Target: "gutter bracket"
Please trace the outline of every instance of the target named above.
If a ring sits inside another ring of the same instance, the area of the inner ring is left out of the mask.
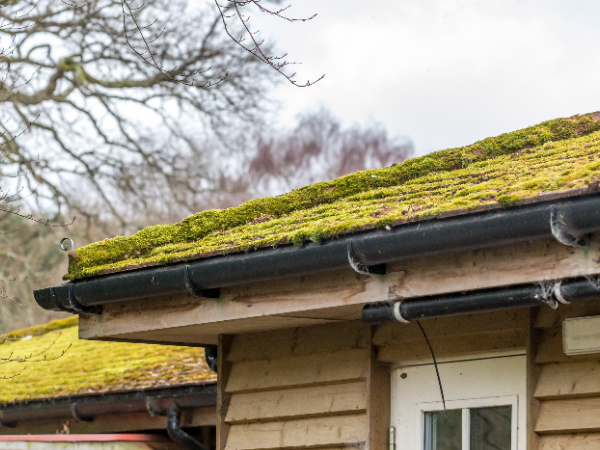
[[[562,280],[559,280],[554,283],[553,290],[553,294],[558,303],[562,304],[563,305],[567,305],[571,303],[571,301],[567,300],[563,295],[561,291]]]
[[[556,207],[551,207],[550,223],[551,233],[558,242],[564,245],[579,247],[589,247],[590,236],[589,234],[579,235],[572,231],[569,227],[563,214],[558,211]]]
[[[365,275],[384,275],[387,273],[387,269],[386,264],[366,265],[356,258],[354,251],[352,239],[347,239],[347,255],[349,264],[354,271],[360,274]]]
[[[191,279],[188,265],[186,265],[184,269],[184,280],[186,288],[189,294],[197,297],[204,298],[209,298],[216,299],[220,298],[220,288],[209,289],[205,289],[199,288],[193,283]]]
[[[17,425],[17,423],[13,422],[5,422],[1,417],[0,419],[0,428],[15,428]]]
[[[150,415],[153,417],[164,415],[164,411],[160,411],[153,406],[154,401],[160,402],[159,401],[159,399],[156,399],[151,397],[147,397],[146,400],[146,407]]]
[[[397,322],[399,322],[405,324],[409,324],[411,321],[403,317],[401,307],[402,303],[402,299],[393,304],[393,306],[394,316]]]
[[[85,306],[80,303],[76,298],[73,291],[73,285],[69,285],[68,290],[68,297],[69,305],[73,311],[79,314],[102,314],[102,305],[92,306]]]
[[[74,418],[78,421],[83,422],[93,422],[94,418],[92,417],[82,416],[78,410],[77,407],[77,403],[72,403],[71,405],[70,403],[70,408],[73,418]]]

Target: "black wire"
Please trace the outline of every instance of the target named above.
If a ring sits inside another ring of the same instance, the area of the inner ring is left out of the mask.
[[[425,339],[431,353],[435,368],[442,400],[444,410],[446,410],[445,398],[441,380],[437,363],[435,356],[434,351],[424,329],[421,324],[419,320],[415,320],[420,329]]]

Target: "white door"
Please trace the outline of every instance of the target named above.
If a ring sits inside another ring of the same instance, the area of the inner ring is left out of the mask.
[[[396,429],[396,449],[401,450],[526,450],[526,359],[525,355],[508,356],[437,363],[447,405],[444,410],[434,364],[415,365],[395,368],[392,377],[392,424]]]

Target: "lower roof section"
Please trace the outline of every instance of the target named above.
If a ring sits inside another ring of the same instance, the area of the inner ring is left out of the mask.
[[[0,426],[7,428],[12,428],[23,422],[43,421],[61,419],[71,419],[82,422],[91,422],[100,416],[142,413],[153,415],[165,415],[170,408],[177,408],[183,411],[201,408],[209,408],[213,411],[216,405],[216,382],[208,384],[173,388],[153,389],[102,395],[84,395],[26,402],[14,403],[0,407]]]
[[[123,442],[167,442],[170,440],[161,436],[149,434],[51,434],[47,435],[18,435],[0,436],[0,442],[34,442],[55,443],[78,442],[114,442],[118,441]],[[2,448],[1,443],[0,448]]]
[[[112,401],[114,395],[120,402],[151,395],[158,396],[158,392],[184,392],[188,389],[204,389],[204,385],[216,383],[216,374],[206,365],[203,348],[148,345],[138,346],[126,343],[108,343],[79,340],[77,316],[15,331],[2,336],[0,343],[0,355],[3,359],[0,365],[0,419],[15,420],[22,418],[3,416],[4,413],[16,414],[16,410],[41,411],[48,406],[51,410],[61,405],[67,415],[72,415],[68,410],[72,403],[95,404]]]

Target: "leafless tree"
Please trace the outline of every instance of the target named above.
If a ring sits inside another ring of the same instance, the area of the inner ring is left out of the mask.
[[[13,213],[5,212],[0,215],[0,334],[10,331],[16,328],[24,328],[32,324],[44,322],[61,316],[54,313],[49,313],[36,306],[32,294],[33,290],[45,286],[59,283],[62,275],[66,269],[66,255],[59,247],[59,240],[67,233],[72,236],[73,230],[69,227],[67,232],[64,227],[49,227]]]
[[[400,162],[411,156],[413,152],[412,144],[407,139],[393,139],[389,137],[386,129],[377,122],[363,128],[356,125],[346,128],[326,110],[301,116],[297,126],[286,132],[278,133],[272,137],[259,136],[256,146],[256,152],[250,162],[248,177],[254,187],[263,193],[279,193],[319,181],[328,180],[360,170],[381,167]]]
[[[118,0],[79,0],[75,2],[50,0],[15,0],[0,4],[0,105],[2,188],[21,193],[25,201],[47,211],[50,206],[59,214],[68,208],[79,216],[91,217],[101,210],[106,211],[125,225],[130,211],[166,207],[165,203],[180,205],[196,195],[214,190],[226,169],[217,163],[232,158],[232,147],[227,138],[229,130],[250,130],[261,118],[271,71],[254,56],[242,50],[227,37],[221,26],[222,16],[213,8],[203,9],[182,0],[150,0],[138,6]],[[147,63],[148,53],[161,70]],[[216,143],[209,154],[204,142]]]
[[[306,17],[294,17],[287,13],[292,5],[280,6],[281,1],[273,0],[269,3],[262,0],[214,0],[221,15],[225,31],[235,43],[262,62],[269,66],[295,86],[300,87],[308,87],[323,79],[324,74],[314,80],[308,80],[304,82],[297,81],[295,72],[290,70],[290,66],[298,63],[289,61],[287,53],[273,54],[270,47],[265,46],[265,40],[259,36],[260,30],[252,28],[251,21],[252,13],[262,14],[292,23],[309,21],[315,18],[317,14]]]
[[[34,352],[24,354],[16,355],[12,353],[4,354],[0,355],[0,367],[13,363],[34,363],[54,361],[63,357],[67,352],[71,348],[72,344],[68,344],[67,346],[60,349],[54,354],[50,355],[49,352],[55,345],[61,334],[60,332],[53,341],[49,345]],[[26,369],[26,366],[21,366],[21,368],[4,375],[0,375],[0,380],[5,380],[17,377]],[[21,338],[12,338],[9,334],[5,336],[0,336],[0,344]]]

